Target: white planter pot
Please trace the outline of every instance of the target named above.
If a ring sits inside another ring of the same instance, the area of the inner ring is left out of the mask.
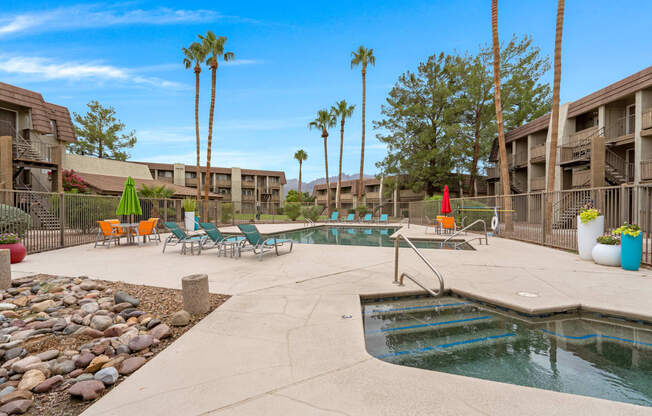
[[[195,212],[185,212],[185,228],[187,232],[190,231],[194,231],[195,223]]]
[[[607,266],[621,266],[621,245],[607,245],[598,243],[592,250],[592,256],[595,262],[595,263]]]
[[[585,224],[581,222],[579,215],[577,217],[577,239],[579,255],[581,259],[588,260],[592,260],[592,251],[597,243],[596,239],[604,233],[604,216],[600,215],[596,219]]]

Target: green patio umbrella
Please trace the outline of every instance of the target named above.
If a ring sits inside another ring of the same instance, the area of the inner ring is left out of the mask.
[[[116,215],[142,215],[142,211],[135,186],[135,183],[132,177],[128,177],[125,183],[125,185],[119,204],[116,211]]]

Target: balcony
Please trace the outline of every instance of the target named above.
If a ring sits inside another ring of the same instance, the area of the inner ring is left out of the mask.
[[[632,113],[632,115],[620,118],[610,125],[605,128],[605,142],[609,144],[624,144],[629,142],[633,142],[634,138],[635,121],[635,117]]]
[[[588,187],[590,183],[591,179],[591,170],[576,170],[572,172],[572,187],[575,188]]]
[[[380,192],[376,191],[374,192],[366,192],[365,196],[367,200],[379,200],[380,198]]]
[[[590,158],[591,142],[592,138],[600,134],[603,131],[596,126],[571,134],[569,144],[561,146],[560,157],[560,164],[575,164],[575,163],[588,161]]]
[[[494,179],[498,179],[500,176],[500,166],[498,165],[496,166],[492,166],[486,167],[486,172],[488,181],[489,180]]]
[[[528,162],[527,153],[526,151],[522,151],[520,152],[516,152],[512,157],[513,161],[511,164],[512,167],[518,168],[522,167],[526,167]]]
[[[530,179],[530,190],[533,191],[541,191],[545,189],[545,185],[546,179],[543,175],[542,177],[534,177]]]
[[[198,182],[197,179],[198,178],[185,178],[185,186],[188,187],[197,187]]]
[[[241,182],[241,186],[244,188],[255,188],[255,181],[253,180],[244,180]]]
[[[244,201],[248,202],[256,200],[255,199],[254,195],[247,195],[243,194],[241,197],[241,199],[244,203]]]
[[[35,164],[54,164],[54,160],[53,156],[57,146],[35,140],[28,141],[20,136],[14,137],[12,142],[13,159]]]
[[[642,128],[641,135],[646,136],[652,135],[652,108],[650,108],[642,112]]]
[[[530,162],[533,163],[538,163],[545,162],[546,158],[545,152],[546,148],[546,144],[541,144],[539,145],[533,146],[530,150]]]
[[[214,185],[220,187],[230,187],[231,185],[231,180],[227,179],[217,179],[214,181]]]
[[[172,183],[174,182],[173,177],[159,176],[158,177],[156,180],[167,183]]]
[[[652,160],[643,160],[645,161],[641,161],[641,180],[646,181],[652,180]]]
[[[416,200],[423,199],[424,195],[423,193],[417,193],[409,189],[404,189],[399,191],[399,198],[402,200]]]

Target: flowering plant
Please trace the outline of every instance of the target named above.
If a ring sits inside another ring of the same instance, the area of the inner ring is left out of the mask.
[[[4,234],[0,234],[0,244],[13,244],[19,241],[19,238],[17,234],[13,233],[2,233]]]
[[[641,231],[640,226],[639,226],[635,224],[630,224],[626,223],[612,232],[616,235],[626,235],[634,238],[638,237],[641,233]]]
[[[603,244],[606,245],[620,245],[620,239],[617,237],[609,234],[605,234],[600,236],[597,238],[597,243]]]
[[[580,214],[580,219],[583,224],[589,223],[590,222],[594,220],[601,215],[602,215],[600,211],[594,208],[587,208],[589,209],[584,209]]]

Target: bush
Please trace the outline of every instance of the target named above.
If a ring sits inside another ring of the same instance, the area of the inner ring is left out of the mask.
[[[301,204],[297,202],[287,202],[285,206],[284,211],[286,216],[293,221],[295,221],[300,215],[302,210],[301,209]]]
[[[597,243],[603,244],[606,245],[620,245],[620,239],[612,235],[607,234],[603,235],[602,235],[597,238]]]
[[[229,223],[233,217],[233,204],[231,203],[223,203],[221,205],[220,222],[223,223]]]
[[[305,218],[309,219],[315,223],[318,219],[323,210],[323,207],[319,205],[310,205],[312,206],[307,206],[302,209],[302,213]]]
[[[0,234],[9,233],[13,233],[17,234],[19,238],[24,238],[31,224],[31,216],[18,208],[8,205],[0,204]]]
[[[363,216],[369,212],[371,211],[364,205],[360,205],[355,208],[355,209],[359,216]]]
[[[195,212],[196,210],[197,204],[196,200],[190,198],[186,198],[183,202],[183,208],[185,212]]]
[[[19,238],[17,234],[13,233],[3,233],[5,234],[0,234],[0,244],[13,244],[18,242]]]

